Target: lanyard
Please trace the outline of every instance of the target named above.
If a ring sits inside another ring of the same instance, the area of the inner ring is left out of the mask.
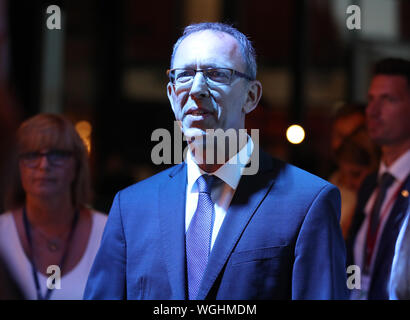
[[[369,272],[370,268],[371,261],[378,236],[381,224],[388,211],[392,209],[391,206],[398,196],[400,190],[405,186],[403,182],[396,190],[393,195],[389,200],[383,211],[380,216],[376,231],[374,236],[371,236],[370,227],[371,221],[374,217],[370,216],[368,229],[366,237],[365,256],[364,264],[365,266],[365,272]],[[375,201],[372,206],[370,213],[372,213],[375,205]]]
[[[49,300],[53,289],[48,288],[44,297],[42,295],[38,277],[37,273],[37,269],[35,265],[34,256],[33,243],[31,235],[31,227],[27,217],[26,208],[24,205],[23,210],[23,221],[26,235],[30,249],[31,258],[30,261],[32,269],[32,272],[36,288],[37,296],[37,300]],[[74,216],[70,232],[68,238],[66,247],[65,247],[63,255],[58,266],[62,269],[66,259],[70,243],[78,220],[79,214],[78,210],[76,210]]]

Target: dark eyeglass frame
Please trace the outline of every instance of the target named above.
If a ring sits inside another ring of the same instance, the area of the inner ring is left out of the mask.
[[[68,159],[72,157],[75,154],[71,151],[67,150],[56,149],[52,149],[46,152],[40,152],[36,151],[23,153],[19,155],[19,159],[26,167],[33,168],[37,167],[40,163],[42,157],[46,157],[48,163],[52,166],[57,167],[61,167],[65,165]]]
[[[207,81],[210,80],[218,84],[226,84],[230,85],[232,83],[232,79],[234,75],[245,79],[249,81],[251,81],[256,80],[251,77],[241,72],[228,68],[212,68],[202,69],[180,68],[175,68],[173,69],[168,69],[166,73],[169,78],[171,83],[179,85],[183,85],[191,83],[198,72],[202,72],[204,77]],[[218,70],[229,70],[230,72],[229,82],[226,83],[222,82],[218,82],[209,78],[207,74],[207,72],[217,71]],[[174,75],[173,75],[176,70],[180,70],[193,71],[195,72],[191,80],[187,81],[186,83],[182,82],[180,83],[176,82],[176,79]]]

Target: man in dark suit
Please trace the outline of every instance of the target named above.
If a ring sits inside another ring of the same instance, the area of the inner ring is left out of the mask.
[[[410,62],[402,59],[389,58],[381,61],[375,65],[373,75],[368,93],[368,103],[366,111],[366,119],[368,131],[372,140],[381,146],[382,154],[379,170],[365,179],[359,191],[357,206],[347,242],[348,254],[348,264],[354,264],[360,267],[361,273],[361,285],[360,289],[352,291],[351,299],[388,299],[388,284],[397,237],[408,206],[408,202],[410,186],[410,128],[409,124],[410,114]]]
[[[259,149],[254,138],[238,139],[245,126],[245,115],[256,107],[262,93],[262,86],[256,79],[256,66],[254,50],[248,39],[235,28],[219,23],[203,23],[189,26],[174,47],[167,93],[176,118],[189,144],[186,161],[119,192],[115,197],[99,251],[89,277],[85,293],[85,299],[343,299],[347,297],[344,244],[338,220],[340,216],[340,196],[338,190],[331,184],[302,170],[273,158]],[[218,130],[235,143],[223,144],[219,135],[212,135]],[[222,154],[223,162],[214,160]],[[246,170],[256,166],[259,170]]]

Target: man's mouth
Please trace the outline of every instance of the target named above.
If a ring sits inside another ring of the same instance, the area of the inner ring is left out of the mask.
[[[197,110],[193,111],[189,114],[194,115],[203,115],[208,113],[208,112],[201,110]]]
[[[192,109],[187,112],[187,115],[198,116],[203,116],[209,114],[211,114],[211,112],[201,109]]]
[[[380,120],[376,119],[371,119],[367,121],[367,127],[370,128],[377,128],[381,126],[382,124],[382,122]]]

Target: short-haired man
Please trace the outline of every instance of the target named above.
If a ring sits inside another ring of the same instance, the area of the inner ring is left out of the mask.
[[[371,175],[364,181],[359,192],[356,211],[348,241],[348,263],[358,265],[361,269],[361,288],[352,292],[351,299],[388,299],[388,284],[396,241],[408,204],[410,184],[410,62],[402,59],[394,58],[388,58],[377,63],[374,68],[374,72],[368,92],[368,104],[366,110],[366,119],[369,135],[374,142],[381,146],[382,156],[378,172]]]
[[[174,46],[167,90],[172,109],[189,144],[189,151],[185,162],[119,192],[115,197],[99,252],[90,275],[85,293],[86,299],[342,299],[346,297],[345,249],[338,221],[340,214],[340,194],[334,186],[304,171],[272,158],[260,150],[250,137],[241,140],[238,136],[245,126],[245,116],[256,107],[261,96],[262,86],[256,79],[256,67],[254,51],[251,44],[245,36],[233,27],[218,23],[202,23],[187,27],[183,35]],[[211,134],[213,130],[233,133],[234,144],[223,144]],[[249,160],[258,162],[258,171],[254,174],[244,174]],[[210,148],[225,159],[221,163],[207,154]],[[237,146],[238,153],[231,152],[230,145]],[[237,158],[243,161],[230,161]]]

